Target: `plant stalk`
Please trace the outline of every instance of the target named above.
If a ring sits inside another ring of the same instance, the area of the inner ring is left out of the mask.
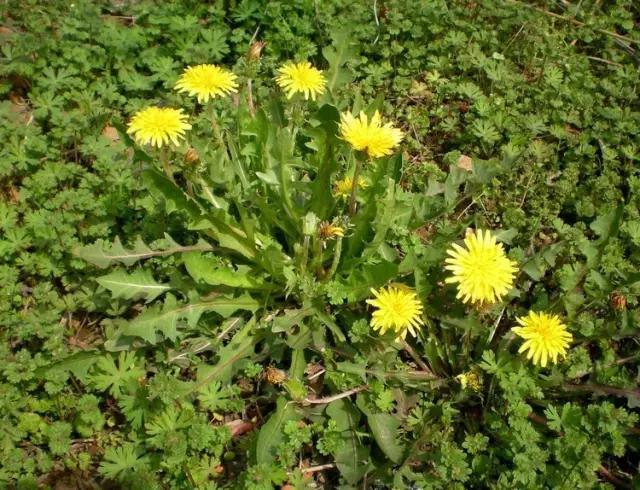
[[[250,77],[247,81],[248,106],[251,117],[255,117],[255,108],[253,99],[252,88],[252,80]]]
[[[215,110],[213,104],[209,103],[207,107],[214,135],[221,149],[225,149],[226,147],[221,131],[220,127],[217,121]]]
[[[163,170],[168,178],[175,184],[175,180],[173,174],[173,170],[170,163],[169,158],[168,151],[166,146],[162,146],[160,150],[160,160]]]
[[[360,175],[362,164],[360,160],[356,158],[356,165],[353,176],[353,180],[349,202],[349,216],[353,216],[356,211],[356,195],[358,186],[358,182]]]
[[[336,241],[336,246],[335,244],[333,259],[331,267],[327,276],[325,280],[330,280],[334,275],[337,270],[341,257],[342,246],[342,242],[343,238],[339,236]]]
[[[342,393],[331,396],[324,398],[320,398],[312,399],[306,398],[302,401],[305,403],[312,404],[328,404],[334,401],[351,396],[367,389],[368,389],[368,385],[363,385],[358,387],[348,390]]]
[[[221,209],[221,205],[220,204],[216,198],[212,193],[208,185],[204,180],[202,177],[198,177],[198,182],[200,185],[204,194],[207,199],[215,208],[220,209]]]
[[[403,348],[413,359],[424,372],[428,373],[433,374],[431,370],[415,351],[411,345],[407,341],[403,339],[401,342]]]
[[[306,270],[308,261],[310,242],[310,236],[306,235],[305,234],[303,241],[303,247],[300,268],[300,269],[303,274]]]

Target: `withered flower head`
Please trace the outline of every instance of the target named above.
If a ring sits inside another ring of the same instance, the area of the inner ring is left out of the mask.
[[[264,377],[267,382],[273,384],[278,385],[283,383],[287,378],[285,371],[279,369],[272,366],[268,366],[264,371]]]
[[[610,302],[613,309],[617,311],[624,311],[627,306],[627,299],[624,295],[619,292],[613,292],[610,297]]]
[[[320,239],[325,240],[334,239],[340,237],[344,237],[345,230],[343,227],[335,225],[327,221],[323,221],[318,228],[318,235]]]
[[[254,41],[251,45],[247,54],[248,61],[259,61],[261,57],[261,53],[263,49],[266,45],[266,42],[262,41]]]

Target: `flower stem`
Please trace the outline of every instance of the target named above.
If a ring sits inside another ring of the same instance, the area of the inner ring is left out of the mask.
[[[166,146],[162,146],[160,150],[160,160],[163,170],[168,178],[175,184],[175,180],[173,176],[173,171],[169,159],[168,151]]]
[[[413,359],[420,367],[424,372],[429,373],[433,375],[432,371],[424,361],[420,357],[415,351],[411,345],[403,339],[401,342],[403,348]]]
[[[318,271],[322,270],[323,256],[323,245],[321,240],[317,236],[313,238],[312,250],[313,254],[311,265],[312,268],[317,271],[316,275],[318,276]]]
[[[212,103],[209,103],[207,106],[208,115],[209,115],[214,135],[221,149],[225,149],[225,143],[221,131],[220,127],[218,123],[214,107]]]
[[[349,202],[349,216],[353,216],[356,211],[356,195],[358,186],[358,182],[360,175],[362,164],[360,160],[356,158],[356,165],[353,176],[353,180]]]
[[[247,81],[248,106],[251,117],[255,117],[255,108],[253,99],[252,88],[252,80],[250,77]]]
[[[217,209],[221,209],[221,205],[216,198],[212,193],[208,185],[202,177],[198,177],[198,182],[200,185],[205,196],[210,203]]]
[[[308,260],[310,241],[310,236],[306,235],[305,234],[303,241],[303,245],[302,256],[300,265],[300,269],[303,274],[306,270]]]
[[[330,280],[333,276],[337,270],[340,261],[342,248],[342,242],[343,238],[338,236],[334,250],[334,254],[332,264],[328,274],[325,280]]]

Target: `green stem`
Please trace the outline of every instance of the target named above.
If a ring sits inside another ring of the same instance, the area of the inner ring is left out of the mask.
[[[310,236],[306,235],[304,237],[303,244],[303,248],[300,269],[303,274],[306,270],[308,260],[310,241]]]
[[[360,175],[362,164],[360,160],[356,158],[356,165],[353,176],[353,180],[349,202],[349,216],[353,216],[356,211],[356,195],[358,186],[358,182]]]
[[[334,275],[337,270],[340,261],[342,248],[342,243],[343,237],[338,237],[336,242],[332,264],[328,274],[325,280],[330,280]]]
[[[222,205],[218,201],[211,191],[208,185],[202,177],[198,177],[198,182],[200,185],[204,194],[208,201],[216,208],[221,209]]]
[[[289,217],[294,220],[297,220],[297,214],[294,209],[294,204],[292,198],[292,192],[290,192],[289,185],[290,180],[287,174],[286,162],[288,161],[288,149],[283,143],[281,146],[281,153],[278,165],[279,181],[281,188],[281,197],[283,200],[285,210]],[[295,148],[295,135],[292,135],[291,143]],[[289,154],[293,155],[293,148]]]
[[[220,127],[218,123],[214,107],[212,103],[207,104],[207,111],[210,118],[211,123],[214,135],[221,149],[225,149],[225,143],[221,131]]]
[[[163,170],[168,178],[175,184],[175,180],[173,176],[173,171],[171,165],[169,161],[168,151],[166,146],[162,146],[160,150],[160,160]]]
[[[285,209],[290,218],[296,219],[294,212],[294,207],[293,202],[291,198],[291,194],[289,190],[288,181],[288,177],[286,174],[286,169],[284,161],[282,161],[279,168],[281,187],[282,185],[282,196],[284,201]]]
[[[289,126],[294,136],[294,140],[298,132],[298,128],[301,124],[303,119],[303,111],[301,102],[297,96],[291,101],[291,107],[290,122]]]
[[[252,88],[252,79],[248,78],[247,82],[247,86],[248,104],[249,112],[252,118],[255,117],[255,108],[253,99]]]
[[[312,247],[313,255],[311,263],[311,268],[316,271],[316,277],[318,277],[319,272],[322,268],[323,260],[323,252],[322,241],[316,236],[313,237],[313,243]]]

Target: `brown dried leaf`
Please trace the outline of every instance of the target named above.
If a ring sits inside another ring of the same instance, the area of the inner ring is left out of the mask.
[[[255,426],[253,423],[245,421],[241,419],[237,419],[226,423],[225,425],[230,429],[231,434],[233,438],[236,438],[247,432],[251,431]]]
[[[16,204],[20,199],[20,195],[19,191],[16,187],[12,186],[11,186],[8,191],[9,195],[9,202]]]
[[[107,124],[103,129],[102,134],[103,137],[107,138],[110,142],[115,143],[117,143],[120,139],[120,137],[116,128]]]
[[[9,97],[10,108],[10,112],[16,115],[25,125],[29,125],[33,121],[33,117],[29,108],[28,104],[25,99],[12,93]]]
[[[473,170],[473,162],[471,158],[469,156],[465,155],[461,155],[458,160],[457,165],[460,168],[470,172]]]
[[[435,228],[433,224],[425,224],[415,230],[414,233],[419,237],[422,242],[428,242],[431,238],[435,232]]]

